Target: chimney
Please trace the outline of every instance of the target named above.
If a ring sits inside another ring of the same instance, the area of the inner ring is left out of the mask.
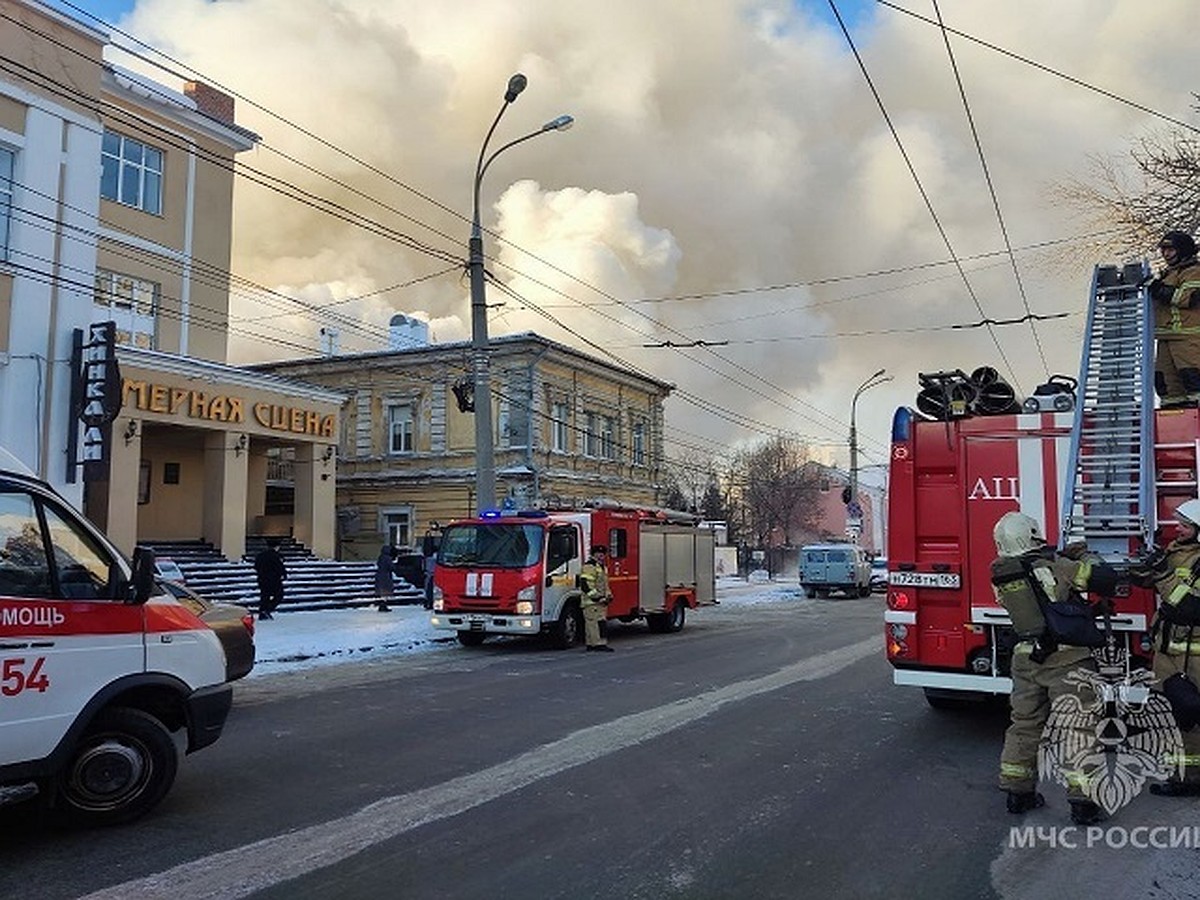
[[[206,84],[196,81],[187,81],[184,85],[184,94],[195,102],[199,111],[221,122],[231,125],[235,124],[234,115],[235,102],[233,97]]]

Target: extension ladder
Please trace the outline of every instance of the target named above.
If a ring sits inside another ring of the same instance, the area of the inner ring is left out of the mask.
[[[1061,545],[1081,540],[1110,563],[1125,564],[1152,545],[1156,524],[1155,476],[1154,465],[1153,314],[1145,286],[1150,271],[1147,262],[1117,266],[1098,266],[1094,273],[1085,332],[1067,476],[1062,505]]]

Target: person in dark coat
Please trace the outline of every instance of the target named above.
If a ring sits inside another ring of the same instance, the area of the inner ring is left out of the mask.
[[[273,618],[273,611],[282,603],[284,590],[283,583],[287,576],[286,569],[282,557],[278,552],[279,538],[268,538],[266,548],[256,555],[254,563],[260,597],[259,608],[259,620],[268,620]]]
[[[382,547],[376,562],[375,589],[377,600],[377,607],[379,611],[390,611],[389,602],[394,590],[394,571],[397,555],[396,547],[389,544]]]

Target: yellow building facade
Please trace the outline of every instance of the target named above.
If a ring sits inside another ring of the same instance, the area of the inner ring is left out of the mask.
[[[344,394],[347,398],[340,431],[337,494],[339,550],[342,559],[374,559],[383,543],[417,547],[433,523],[476,514],[474,413],[461,407],[470,403],[470,345],[452,342],[384,352],[281,362],[254,368]],[[661,488],[663,404],[673,386],[611,364],[533,333],[493,337],[490,352],[497,499],[519,507],[575,507],[603,497],[634,505],[659,505]]]

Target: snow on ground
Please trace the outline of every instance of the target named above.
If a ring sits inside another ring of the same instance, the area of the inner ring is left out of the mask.
[[[390,612],[380,612],[375,607],[304,612],[278,612],[272,620],[256,623],[256,664],[248,678],[313,667],[413,653],[428,652],[456,641],[453,632],[435,629],[429,623],[429,612],[421,606],[392,606]],[[797,581],[749,582],[735,578],[718,579],[717,596],[721,606],[734,607],[791,602],[803,597]]]

